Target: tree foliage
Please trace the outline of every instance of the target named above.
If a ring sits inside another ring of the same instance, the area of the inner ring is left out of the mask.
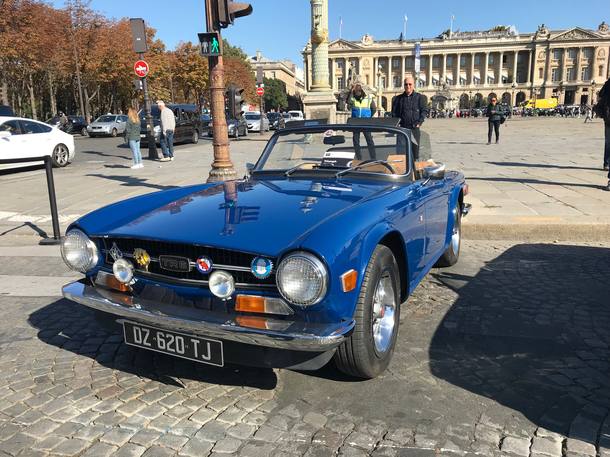
[[[18,114],[45,119],[61,111],[71,114],[79,113],[91,118],[106,112],[125,112],[129,106],[141,105],[143,101],[141,91],[136,90],[134,83],[137,79],[132,68],[138,57],[131,49],[132,38],[129,19],[110,20],[92,9],[89,0],[66,0],[62,9],[55,8],[41,0],[0,0],[0,87],[9,88],[5,97]],[[174,51],[167,50],[163,42],[155,37],[155,30],[147,27],[148,51],[143,57],[149,63],[150,71],[147,78],[151,98],[177,102],[199,103],[203,99],[209,99],[209,75],[207,59],[200,56],[198,46],[190,42],[180,43]],[[224,41],[226,83],[232,82],[244,88],[247,99],[254,100],[254,78],[245,52]]]
[[[282,109],[286,109],[288,106],[288,100],[285,83],[278,79],[264,78],[265,92],[264,98],[265,108],[268,110],[274,110],[278,111]]]

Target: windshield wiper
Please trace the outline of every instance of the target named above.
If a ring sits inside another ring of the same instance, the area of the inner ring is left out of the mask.
[[[354,171],[364,168],[370,165],[378,164],[382,164],[387,166],[391,169],[394,174],[396,172],[390,164],[395,163],[401,162],[401,160],[394,160],[390,161],[384,160],[375,160],[373,161],[365,162],[353,167],[348,168],[340,171],[336,173],[336,179],[343,175],[348,173]]]
[[[286,177],[288,177],[294,172],[300,169],[302,166],[310,164],[317,165],[318,163],[319,162],[315,162],[309,161],[311,162],[303,162],[289,169],[284,173]]]

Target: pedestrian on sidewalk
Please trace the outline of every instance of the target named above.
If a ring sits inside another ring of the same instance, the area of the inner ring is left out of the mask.
[[[592,122],[593,120],[593,111],[591,106],[589,105],[587,105],[586,110],[586,116],[584,122],[585,123],[589,122],[588,121]]]
[[[130,107],[128,111],[128,119],[126,125],[126,130],[125,135],[127,139],[133,155],[133,162],[132,169],[136,169],[143,168],[140,146],[141,130],[141,121],[135,109]]]
[[[392,100],[392,117],[400,119],[400,126],[409,129],[412,133],[416,143],[418,143],[413,145],[413,157],[416,162],[419,158],[420,128],[428,115],[427,98],[423,95],[415,91],[415,82],[413,77],[409,76],[404,79],[404,92],[396,97]]]
[[[497,104],[497,99],[493,96],[487,108],[488,124],[488,140],[487,144],[490,145],[492,137],[492,132],[495,131],[496,144],[498,144],[500,135],[499,131],[503,116],[500,108]]]
[[[175,116],[172,110],[168,108],[162,100],[158,100],[157,103],[160,111],[161,129],[161,133],[160,144],[162,149],[163,157],[160,161],[174,161],[174,150],[173,145],[175,126]]]
[[[369,118],[373,117],[377,109],[373,96],[365,93],[360,83],[355,83],[352,88],[348,97],[348,106],[351,112],[351,118]],[[355,130],[353,133],[353,143],[357,159],[362,160],[363,158],[361,151],[360,140],[360,134],[363,132],[369,153],[368,160],[376,160],[376,154],[375,147],[372,136],[370,131],[362,131]]]
[[[606,81],[599,94],[598,102],[596,106],[596,112],[598,116],[604,120],[605,136],[605,143],[604,156],[603,169],[608,172],[608,183],[603,190],[610,191],[610,79]]]

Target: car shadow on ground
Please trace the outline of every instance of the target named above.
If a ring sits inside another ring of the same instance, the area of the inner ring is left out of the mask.
[[[151,188],[157,190],[165,190],[174,189],[180,186],[166,185],[168,186],[163,185],[148,183],[148,180],[144,178],[139,178],[131,176],[117,176],[98,174],[89,174],[85,176],[101,178],[122,182],[121,186],[134,187],[146,187]]]
[[[166,384],[182,387],[184,381],[191,380],[214,384],[234,386],[246,386],[266,390],[273,390],[277,385],[277,378],[273,369],[241,367],[227,365],[222,368],[190,361],[132,347],[124,344],[121,327],[104,325],[97,320],[93,310],[64,299],[60,299],[36,311],[29,316],[28,321],[34,328],[38,329],[38,338],[45,343],[94,359],[103,366]]]
[[[610,405],[610,350],[610,302],[609,298],[610,249],[567,245],[525,244],[512,247],[486,265],[467,282],[456,267],[434,275],[438,280],[457,291],[459,296],[436,330],[429,348],[430,370],[433,375],[454,385],[510,408],[505,414],[520,412],[536,426],[596,445]],[[496,422],[502,425],[502,418],[496,418]]]
[[[551,169],[574,170],[580,170],[601,171],[601,168],[584,167],[576,166],[572,166],[549,164],[528,163],[524,162],[495,162],[486,162],[485,163],[498,166],[518,167],[533,168],[547,168]]]

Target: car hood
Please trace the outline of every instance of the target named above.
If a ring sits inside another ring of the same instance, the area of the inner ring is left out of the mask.
[[[206,245],[276,256],[284,250],[296,245],[314,228],[362,201],[392,188],[390,183],[360,183],[332,180],[326,181],[296,180],[277,179],[279,180],[236,181],[171,190],[144,196],[118,203],[89,214],[76,223],[92,236],[103,236],[154,239],[174,242]]]
[[[116,122],[94,122],[89,125],[93,126],[102,127],[106,127],[111,125],[115,123]]]

